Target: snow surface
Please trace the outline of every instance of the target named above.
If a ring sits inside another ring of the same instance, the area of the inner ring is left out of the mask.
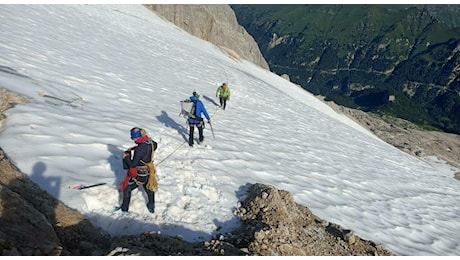
[[[353,230],[361,237],[382,244],[397,255],[460,255],[460,249],[460,183],[452,177],[457,170],[434,158],[417,159],[383,142],[345,116],[337,113],[309,93],[278,76],[248,62],[232,58],[216,46],[192,36],[139,5],[0,5],[0,86],[28,98],[29,103],[9,109],[1,125],[0,146],[14,163],[37,184],[70,207],[79,210],[95,225],[114,236],[156,231],[169,235],[180,235],[189,241],[200,241],[222,232],[229,232],[240,224],[235,212],[249,187],[255,183],[265,183],[290,192],[298,203],[308,207],[319,217]],[[121,203],[117,187],[125,174],[121,162],[122,151],[133,145],[128,131],[135,126],[143,127],[160,145],[154,156],[160,188],[156,193],[156,213],[151,215],[146,208],[146,199],[142,190],[133,191],[129,214],[124,215],[112,209]],[[179,117],[180,101],[189,97],[194,90],[201,92],[203,101],[212,119],[213,135],[209,124],[205,130],[205,145],[186,146],[188,128],[183,117]],[[221,82],[228,82],[233,95],[225,111],[217,108],[216,89]],[[68,189],[69,185],[100,183],[108,184],[84,190]]]

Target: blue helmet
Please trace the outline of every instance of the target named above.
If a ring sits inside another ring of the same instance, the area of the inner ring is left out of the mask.
[[[133,139],[140,138],[142,135],[140,130],[138,129],[140,128],[133,128],[131,131],[131,139]]]

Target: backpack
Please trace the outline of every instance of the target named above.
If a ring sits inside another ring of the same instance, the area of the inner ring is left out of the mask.
[[[155,191],[158,187],[158,182],[156,178],[156,174],[155,167],[153,163],[154,159],[154,150],[155,152],[158,146],[158,143],[152,139],[151,138],[152,144],[151,158],[150,162],[146,163],[141,160],[144,164],[148,166],[150,174],[149,177],[146,187],[147,189],[151,191]]]
[[[196,117],[195,113],[196,107],[196,103],[189,99],[187,99],[183,101],[180,101],[181,105],[181,111],[179,115],[180,117],[181,115],[185,118],[194,118]]]

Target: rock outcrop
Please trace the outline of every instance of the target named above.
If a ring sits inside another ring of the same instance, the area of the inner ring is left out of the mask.
[[[260,51],[258,46],[254,39],[243,27],[238,24],[235,14],[231,8],[227,5],[210,4],[208,5],[159,4],[146,4],[144,6],[173,23],[180,28],[197,37],[210,42],[224,50],[230,56],[237,59],[244,59],[253,63],[265,69],[269,69],[268,65]]]
[[[286,191],[278,190],[272,186],[261,184],[255,184],[250,187],[247,197],[238,211],[239,216],[243,222],[242,227],[232,233],[234,238],[228,241],[238,247],[247,248],[252,255],[271,256],[271,255],[286,256],[314,255],[318,256],[359,255],[363,256],[384,255],[393,255],[381,245],[361,239],[352,230],[348,230],[338,225],[319,218],[307,208],[296,203],[291,194]]]
[[[78,212],[68,207],[42,189],[14,166],[8,159],[0,147],[0,255],[102,255],[108,250],[110,243],[108,237],[96,228]]]

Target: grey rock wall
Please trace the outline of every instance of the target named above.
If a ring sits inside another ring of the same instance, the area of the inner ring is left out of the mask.
[[[229,5],[188,5],[166,4],[149,4],[144,6],[173,23],[180,28],[189,33],[197,37],[210,42],[228,52],[231,56],[249,61],[265,69],[269,70],[268,64],[262,55],[257,44],[253,38],[243,27],[238,24],[235,14]]]

